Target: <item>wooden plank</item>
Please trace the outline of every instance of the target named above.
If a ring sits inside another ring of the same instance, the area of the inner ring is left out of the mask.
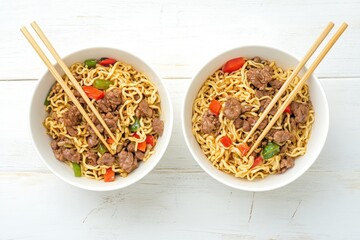
[[[186,1],[144,1],[139,5],[130,0],[100,4],[95,0],[88,0],[86,4],[81,1],[64,1],[56,3],[43,0],[39,1],[26,1],[15,0],[2,2],[0,18],[2,25],[3,34],[0,40],[0,50],[2,54],[0,64],[5,71],[0,71],[0,79],[20,79],[37,78],[44,72],[45,68],[19,31],[20,27],[34,20],[40,24],[62,56],[86,47],[101,46],[111,46],[127,50],[138,55],[155,67],[163,78],[190,78],[211,58],[224,51],[240,45],[255,44],[264,44],[288,50],[296,56],[301,57],[320,33],[329,19],[337,23],[347,21],[350,27],[318,69],[317,74],[322,77],[352,77],[360,75],[358,68],[360,64],[360,41],[359,14],[360,2],[356,0],[340,1],[331,1],[323,0],[314,2],[300,0],[292,1],[241,1],[231,0],[224,3],[216,0]],[[325,19],[319,12],[323,12],[324,6],[329,17]],[[39,9],[45,9],[40,16]]]
[[[53,239],[114,239],[138,239],[143,237],[161,239],[186,239],[190,238],[223,239],[285,239],[356,239],[360,233],[356,219],[360,213],[357,201],[360,197],[359,172],[351,172],[345,177],[343,173],[329,172],[308,172],[303,177],[286,187],[274,191],[255,194],[231,189],[213,180],[203,172],[190,174],[177,172],[171,173],[152,172],[142,180],[134,185],[120,191],[100,193],[81,190],[64,183],[51,174],[41,173],[0,173],[1,204],[0,208],[2,215],[2,228],[0,239],[49,239],[49,235]],[[22,230],[14,231],[14,226]]]

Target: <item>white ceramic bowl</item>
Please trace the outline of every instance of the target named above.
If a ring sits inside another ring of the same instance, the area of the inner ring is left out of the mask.
[[[72,169],[67,165],[61,162],[56,159],[50,146],[51,138],[46,133],[43,123],[46,116],[45,108],[43,102],[55,80],[49,71],[42,76],[38,82],[32,97],[30,109],[30,129],[34,145],[40,157],[47,167],[57,176],[66,182],[83,189],[98,191],[106,191],[120,189],[130,185],[138,181],[151,171],[161,159],[169,143],[171,135],[173,123],[173,111],[171,101],[168,93],[161,79],[158,75],[149,65],[139,58],[134,55],[119,49],[109,48],[102,48],[98,47],[81,50],[71,54],[62,59],[69,66],[76,62],[82,62],[87,59],[93,58],[110,57],[122,61],[131,65],[137,70],[147,75],[157,88],[161,98],[161,106],[162,112],[161,119],[164,120],[164,130],[163,134],[159,139],[155,148],[155,153],[150,157],[148,161],[141,163],[138,168],[133,171],[125,178],[117,177],[115,181],[106,183],[102,181],[98,181],[82,177],[78,178],[74,176]],[[57,70],[63,75],[63,71],[56,65]]]
[[[257,56],[267,60],[274,60],[278,65],[284,69],[294,69],[300,60],[285,51],[265,46],[243,46],[225,52],[215,57],[205,64],[195,76],[188,87],[183,104],[182,115],[182,126],[186,142],[194,158],[203,169],[211,176],[220,182],[231,187],[243,190],[252,191],[264,191],[271,190],[285,186],[299,177],[313,164],[319,155],[322,149],[327,137],[329,122],[329,113],[327,100],[324,92],[317,78],[313,75],[308,81],[310,92],[310,96],[315,112],[315,121],[311,132],[311,136],[307,146],[307,150],[305,155],[297,158],[295,162],[295,166],[283,174],[271,175],[264,178],[251,181],[244,179],[240,179],[216,169],[204,155],[192,132],[192,125],[191,120],[193,103],[199,90],[209,75],[211,75],[227,61],[234,58],[243,56],[249,58]],[[298,75],[302,76],[306,70],[304,70]]]

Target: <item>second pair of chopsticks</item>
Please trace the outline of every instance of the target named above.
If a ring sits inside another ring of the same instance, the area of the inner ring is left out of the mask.
[[[332,47],[346,29],[348,25],[345,23],[343,23],[338,30],[334,35],[329,41],[301,79],[295,87],[288,97],[278,109],[278,110],[266,127],[262,132],[255,142],[251,147],[246,156],[249,157],[252,152],[258,147],[262,140],[270,130],[280,116],[295,97],[297,93],[301,90],[303,86],[314,71]],[[312,46],[286,81],[274,97],[268,106],[264,111],[258,120],[244,140],[243,143],[244,145],[254,133],[260,124],[266,117],[275,104],[286,90],[290,84],[307,62],[323,41],[332,29],[334,25],[331,21],[328,25]]]
[[[79,111],[101,141],[111,154],[115,154],[105,139],[99,131],[86,112],[62,78],[55,68],[51,63],[45,54],[26,28],[22,26],[21,31],[48,68],[51,73],[55,78],[70,98]],[[69,69],[60,57],[54,48],[45,35],[36,22],[30,24],[49,51],[63,70],[70,80],[75,88],[80,94],[104,128],[109,135],[114,141],[117,145],[117,140],[106,124],[97,110],[72,74]]]

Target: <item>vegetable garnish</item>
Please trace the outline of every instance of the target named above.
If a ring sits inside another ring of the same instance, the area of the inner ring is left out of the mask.
[[[143,152],[147,151],[146,150],[146,145],[147,147],[146,141],[144,141],[137,144],[137,149]]]
[[[245,59],[241,57],[239,58],[232,59],[228,61],[224,64],[224,65],[222,69],[223,72],[225,72],[229,73],[237,70],[241,68],[245,63]]]
[[[242,155],[242,156],[246,156],[246,155],[250,149],[250,147],[245,143],[241,144],[240,143],[238,147]]]
[[[220,102],[214,99],[215,100],[212,100],[210,104],[209,109],[213,114],[218,115],[219,115],[219,113],[221,109],[221,107],[222,107]]]
[[[97,61],[94,59],[89,59],[84,61],[84,65],[88,67],[88,68],[92,68],[96,66]]]
[[[221,138],[220,141],[223,145],[225,147],[230,147],[232,144],[232,140],[227,136],[225,136]]]
[[[107,152],[108,152],[107,148],[102,144],[99,144],[98,149],[97,149],[100,154],[102,155]]]
[[[106,142],[111,145],[112,144],[114,143],[114,140],[111,138],[107,138]]]
[[[100,79],[96,79],[93,84],[93,88],[94,87],[98,89],[105,90],[109,88],[109,87],[112,83],[112,81],[108,80]]]
[[[153,136],[151,135],[147,135],[146,138],[146,140],[145,140],[147,144],[152,145],[150,146],[155,146],[155,140]]]
[[[284,112],[287,113],[291,114],[291,108],[289,104],[285,109]]]
[[[106,172],[104,176],[104,182],[111,182],[115,180],[115,172],[110,168],[109,167],[106,171]]]
[[[110,58],[106,58],[104,59],[100,59],[99,64],[103,66],[107,66],[111,64],[113,64],[117,62],[117,60]]]
[[[72,168],[74,172],[75,177],[81,177],[81,168],[80,164],[76,163],[72,163]]]
[[[138,118],[136,117],[134,117],[135,121],[132,125],[129,126],[130,131],[132,132],[136,132],[141,126]]]
[[[271,142],[269,142],[264,148],[262,152],[262,155],[265,160],[270,158],[274,156],[280,152],[280,146],[275,143]]]
[[[105,95],[104,91],[101,91],[94,87],[90,86],[84,86],[82,87],[87,96],[91,99],[99,100],[100,99],[104,97]]]
[[[253,166],[252,164],[251,169],[261,164],[262,164],[263,160],[261,156],[258,156],[254,161]]]

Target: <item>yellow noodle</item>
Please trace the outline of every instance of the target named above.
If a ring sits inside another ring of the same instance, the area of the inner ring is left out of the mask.
[[[274,62],[262,61],[262,63],[257,63],[248,59],[242,68],[229,74],[223,72],[220,68],[207,79],[199,91],[193,105],[192,122],[192,131],[202,150],[213,166],[222,171],[239,178],[244,178],[251,181],[257,178],[263,178],[271,174],[279,173],[280,169],[280,160],[285,155],[292,157],[297,157],[305,154],[307,143],[310,137],[311,128],[314,121],[314,111],[311,107],[305,123],[298,126],[297,130],[291,129],[289,114],[283,114],[277,121],[272,129],[287,130],[293,133],[295,137],[295,144],[289,140],[287,141],[288,151],[285,153],[281,153],[271,158],[266,160],[261,164],[251,169],[254,162],[254,157],[250,156],[249,158],[241,156],[238,144],[242,143],[247,134],[242,128],[236,129],[232,120],[226,119],[221,110],[219,115],[220,127],[218,131],[218,135],[202,133],[201,128],[203,115],[209,108],[210,102],[215,98],[220,102],[223,108],[228,97],[235,97],[248,106],[253,107],[251,111],[240,115],[241,119],[250,116],[260,116],[257,112],[260,107],[260,101],[267,98],[271,99],[268,95],[261,98],[256,98],[254,89],[247,80],[247,72],[250,67],[264,68],[265,64],[271,67],[273,71],[272,79],[276,79],[280,81],[285,81],[291,74],[293,70],[284,70],[277,66]],[[294,101],[311,104],[308,87],[306,84],[296,96]],[[275,106],[276,107],[280,106],[294,88],[299,80],[297,76]],[[220,138],[226,135],[231,138],[233,145],[226,149],[220,142]],[[247,145],[252,145],[260,134],[260,130],[257,130],[249,140]],[[262,149],[260,147],[255,150],[259,155]],[[273,116],[267,116],[269,122]]]

